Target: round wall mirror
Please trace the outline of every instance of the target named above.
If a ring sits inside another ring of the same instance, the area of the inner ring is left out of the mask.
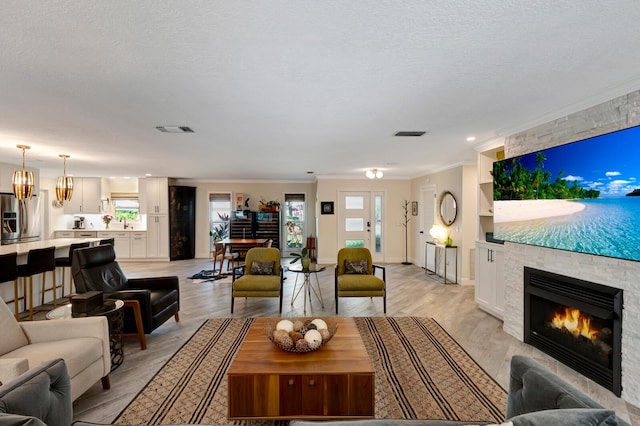
[[[455,220],[457,216],[457,202],[453,194],[449,191],[444,191],[441,197],[439,209],[440,217],[444,225],[448,226],[452,224]]]

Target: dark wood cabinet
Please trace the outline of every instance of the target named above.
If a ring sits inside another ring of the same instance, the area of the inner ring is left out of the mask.
[[[181,186],[169,186],[169,238],[170,260],[176,260],[191,259],[195,257],[195,187]]]
[[[375,373],[368,354],[353,318],[337,317],[338,332],[327,345],[319,350],[303,354],[287,352],[270,343],[264,333],[266,318],[256,318],[227,372],[228,386],[227,390],[228,420],[288,419],[373,418],[375,411]]]
[[[228,380],[230,396],[229,419],[267,418],[288,419],[300,417],[311,418],[363,418],[372,417],[374,412],[374,374],[351,374],[347,374],[279,375],[229,375]]]
[[[273,240],[272,247],[280,250],[280,212],[266,212],[244,211],[232,212],[230,223],[230,238],[264,238]],[[237,251],[232,248],[232,251]]]

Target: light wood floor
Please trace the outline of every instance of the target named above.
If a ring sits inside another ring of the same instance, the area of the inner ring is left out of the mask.
[[[171,319],[147,337],[148,349],[142,352],[136,339],[125,339],[125,363],[110,374],[111,389],[104,392],[98,382],[74,403],[74,415],[77,420],[100,423],[111,423],[159,369],[189,338],[206,319],[217,317],[245,317],[278,316],[277,298],[236,300],[234,315],[229,314],[231,277],[211,282],[194,282],[186,277],[204,269],[211,269],[211,261],[200,259],[166,263],[122,262],[121,266],[129,278],[151,276],[176,275],[180,278],[181,307],[179,324]],[[517,354],[532,356],[606,407],[614,409],[620,417],[640,426],[640,409],[624,402],[613,394],[535,349],[502,332],[502,322],[478,309],[474,301],[474,290],[473,286],[444,285],[425,275],[424,270],[414,265],[389,264],[387,268],[388,304],[387,315],[431,317],[438,321],[492,377],[506,389],[508,388],[509,362],[512,355]],[[307,311],[307,316],[335,316],[333,284],[333,265],[318,274],[324,302],[324,309],[314,296],[312,309]],[[382,299],[348,298],[340,300],[340,316],[383,316]],[[301,295],[291,307],[291,298],[296,274],[287,271],[284,287],[283,316],[303,316],[303,301]]]

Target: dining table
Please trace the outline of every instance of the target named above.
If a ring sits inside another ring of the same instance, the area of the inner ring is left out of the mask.
[[[227,238],[220,241],[225,247],[230,246],[233,248],[235,247],[240,248],[247,249],[254,247],[263,247],[268,240],[267,238]]]
[[[266,238],[227,238],[220,241],[223,245],[223,253],[227,253],[227,247],[229,247],[229,253],[234,252],[238,252],[240,261],[245,259],[247,251],[251,248],[256,247],[263,247],[269,239]]]

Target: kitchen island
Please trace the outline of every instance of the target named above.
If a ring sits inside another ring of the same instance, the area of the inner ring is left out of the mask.
[[[97,245],[101,238],[57,238],[55,239],[43,240],[30,242],[2,245],[0,247],[0,255],[17,252],[18,256],[18,264],[25,264],[27,259],[27,255],[30,250],[36,249],[40,249],[54,246],[56,249],[56,257],[63,257],[67,256],[69,247],[71,244],[88,242],[92,245]]]
[[[48,240],[2,245],[0,245],[0,255],[17,252],[18,255],[17,260],[17,264],[26,264],[29,251],[31,250],[51,247],[55,247],[55,257],[64,257],[68,256],[70,244],[77,243],[87,242],[91,245],[97,245],[101,238],[57,238]],[[13,301],[16,296],[14,290],[13,282],[8,282],[4,283],[0,283],[0,297],[6,302]],[[33,292],[39,295],[42,291],[42,280],[43,274],[36,274],[33,279],[33,286],[29,293],[33,296]],[[26,296],[27,291],[25,285],[19,285],[15,290],[19,292],[19,289],[22,288],[21,298]],[[60,268],[56,268],[55,274],[57,286],[63,285],[62,280],[58,278]],[[47,281],[51,282],[51,273],[47,272],[48,277]],[[45,303],[52,301],[52,294],[47,301],[45,297]],[[23,311],[27,309],[23,304]]]

